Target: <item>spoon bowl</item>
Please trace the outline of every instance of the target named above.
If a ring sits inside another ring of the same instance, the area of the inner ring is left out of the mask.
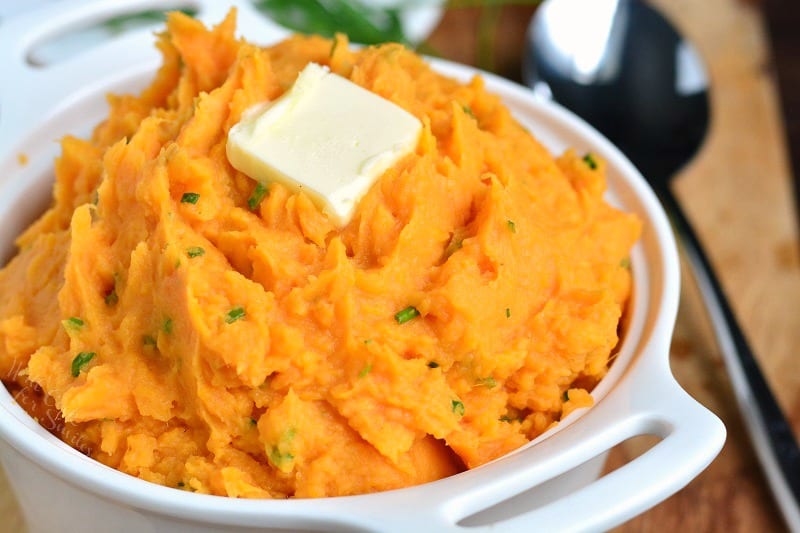
[[[700,289],[731,379],[738,404],[756,453],[777,503],[790,530],[800,532],[800,451],[789,424],[764,377],[695,233],[669,186],[676,173],[692,159],[703,143],[710,117],[708,79],[701,59],[691,44],[658,12],[640,0],[545,0],[538,8],[529,27],[523,73],[524,82],[542,96],[553,99],[589,122],[621,149],[642,173],[657,194],[670,218]]]
[[[563,0],[543,3],[531,25],[529,33],[530,45],[528,59],[524,64],[524,77],[527,83],[537,85],[537,90],[554,96],[557,101],[592,124],[620,148],[655,187],[660,188],[697,152],[705,136],[709,121],[708,85],[705,69],[695,49],[655,10],[642,2],[623,0]],[[582,13],[593,22],[589,26],[574,23],[575,13]]]

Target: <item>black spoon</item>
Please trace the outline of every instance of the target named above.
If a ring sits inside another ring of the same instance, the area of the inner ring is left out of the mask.
[[[709,122],[708,90],[704,67],[693,48],[658,12],[639,0],[546,0],[539,6],[529,28],[523,72],[525,82],[537,92],[543,93],[587,120],[621,149],[644,175],[660,199],[673,224],[700,288],[746,424],[757,455],[786,523],[792,531],[800,531],[800,451],[789,424],[762,373],[697,237],[670,188],[670,180],[695,154],[703,142]]]

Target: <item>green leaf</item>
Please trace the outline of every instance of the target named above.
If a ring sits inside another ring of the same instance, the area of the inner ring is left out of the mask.
[[[71,364],[71,375],[74,377],[78,377],[80,373],[97,354],[94,352],[80,352],[73,360]]]
[[[257,0],[254,4],[257,9],[277,23],[296,31],[307,34],[317,34],[332,38],[336,32],[346,33],[351,41],[366,44],[375,44],[387,42],[409,43],[402,29],[399,10],[395,8],[383,8],[366,5],[356,0]]]
[[[583,160],[586,164],[591,170],[596,170],[598,166],[596,161],[591,153],[587,153],[583,158]]]
[[[120,34],[130,29],[164,21],[166,17],[164,11],[156,10],[148,10],[135,13],[118,16],[107,20],[103,25],[111,34]],[[196,15],[198,11],[188,8],[177,10],[192,17]]]
[[[452,400],[451,404],[452,412],[456,414],[456,415],[460,417],[464,416],[465,412],[465,407],[463,403],[461,401],[457,400]]]

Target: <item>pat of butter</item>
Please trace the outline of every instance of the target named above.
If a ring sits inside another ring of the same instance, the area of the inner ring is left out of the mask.
[[[234,168],[263,183],[277,181],[295,190],[303,189],[338,225],[345,225],[350,219],[357,203],[377,178],[402,157],[415,149],[422,126],[417,118],[395,104],[329,71],[326,67],[311,62],[300,74],[291,89],[272,103],[255,107],[245,113],[243,119],[229,130],[226,150],[228,159]]]

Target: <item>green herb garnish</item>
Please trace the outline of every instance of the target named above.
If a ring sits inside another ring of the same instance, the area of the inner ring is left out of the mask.
[[[116,287],[113,287],[109,293],[104,297],[104,301],[107,306],[112,306],[118,303],[118,295],[116,291]]]
[[[346,33],[351,41],[366,44],[374,44],[386,42],[407,42],[400,17],[400,9],[369,5],[365,2],[358,2],[343,0],[256,0],[253,5],[266,16],[281,25],[302,33],[315,34],[331,37],[338,32]]]
[[[444,258],[447,259],[454,253],[463,247],[463,236],[458,230],[453,233],[449,242],[444,252]]]
[[[189,247],[186,251],[188,257],[193,258],[202,256],[205,254],[205,250],[201,247],[197,246],[193,246],[195,247]]]
[[[96,352],[80,352],[73,360],[71,364],[71,375],[74,377],[78,377],[80,373],[96,355]]]
[[[437,362],[433,361],[430,361],[427,366],[432,369],[438,368],[440,366]]]
[[[142,342],[144,346],[154,346],[158,345],[156,340],[153,336],[147,334],[142,336]]]
[[[511,316],[511,312],[510,308],[506,308],[505,310],[505,314],[506,318],[510,318]]]
[[[182,203],[197,204],[200,197],[200,194],[192,192],[187,192],[182,195],[180,202]]]
[[[507,219],[507,226],[511,233],[516,233],[516,227],[515,222],[509,219],[508,221]]]
[[[244,318],[246,315],[245,309],[241,306],[237,306],[231,310],[226,314],[225,321],[226,323],[230,324]]]
[[[83,320],[77,317],[71,317],[62,321],[63,328],[68,331],[80,331],[85,324]]]
[[[174,324],[172,319],[171,318],[167,318],[163,321],[161,330],[166,334],[170,334],[172,333]]]
[[[621,260],[619,264],[621,268],[629,269],[631,265],[630,263],[630,259],[629,258],[625,258]]]
[[[459,416],[460,417],[464,416],[465,412],[465,407],[463,403],[461,401],[457,400],[452,400],[451,403],[452,412]]]
[[[598,166],[596,161],[591,153],[587,153],[583,158],[583,160],[586,164],[591,170],[596,170]]]
[[[480,384],[488,388],[493,388],[497,386],[497,382],[494,378],[490,376],[491,377],[482,378],[478,380]]]
[[[565,402],[569,401],[569,391],[567,390],[565,390],[563,394],[563,401]]]
[[[363,378],[372,371],[372,364],[368,364],[359,372],[358,377],[359,378]]]
[[[158,10],[147,10],[135,13],[118,16],[107,20],[103,25],[112,35],[118,35],[132,29],[161,22],[165,20],[165,12]],[[178,9],[184,13],[193,17],[197,14],[197,10],[189,8]]]
[[[277,444],[270,447],[269,456],[269,460],[280,470],[289,465],[286,464],[294,459],[294,455],[290,452],[291,448],[291,443],[296,434],[295,428],[290,428],[282,434]]]
[[[393,315],[398,324],[402,324],[411,320],[419,316],[420,312],[413,306],[409,306]]]
[[[259,206],[268,192],[268,190],[263,184],[259,182],[254,189],[251,195],[247,200],[248,206],[251,211],[255,211]]]

